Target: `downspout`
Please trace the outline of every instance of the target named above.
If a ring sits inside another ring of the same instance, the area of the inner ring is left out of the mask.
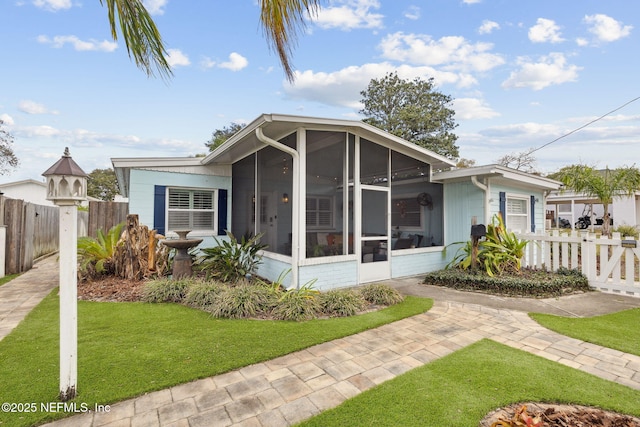
[[[471,176],[471,181],[473,185],[477,187],[483,191],[485,196],[484,199],[484,225],[488,224],[490,213],[490,200],[489,196],[488,185],[485,184],[478,181],[477,176],[473,175],[475,176]]]
[[[291,255],[292,259],[291,274],[291,285],[298,288],[299,241],[299,207],[301,202],[300,197],[300,181],[294,177],[292,184],[293,199],[292,218],[292,246]],[[293,168],[294,174],[299,173],[299,153],[295,150],[283,144],[264,135],[261,127],[257,127],[255,131],[256,136],[259,141],[291,155],[293,160]]]

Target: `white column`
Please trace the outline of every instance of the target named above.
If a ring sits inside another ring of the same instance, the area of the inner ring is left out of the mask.
[[[74,398],[76,394],[77,380],[77,234],[77,205],[60,205],[59,238],[60,246],[59,250],[60,308],[60,400],[66,401]]]

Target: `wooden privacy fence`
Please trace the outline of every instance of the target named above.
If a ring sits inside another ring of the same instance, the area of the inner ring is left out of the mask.
[[[17,199],[11,199],[0,196],[0,216],[0,224],[4,224],[6,228],[5,248],[0,248],[5,253],[0,253],[5,259],[5,274],[21,273],[30,269],[37,258],[57,251],[59,244],[59,208],[55,206],[46,206],[34,204]],[[78,210],[78,237],[90,235],[95,238],[98,229],[107,230],[116,224],[125,220],[128,209],[128,203],[104,202],[90,202],[89,212],[82,210]]]
[[[613,233],[611,238],[603,237],[585,231],[564,233],[555,230],[548,234],[521,234],[517,237],[529,241],[523,260],[523,266],[542,268],[552,271],[556,271],[561,267],[572,269],[579,269],[587,278],[591,287],[606,292],[618,293],[640,297],[640,243],[632,237],[624,237],[617,233]]]

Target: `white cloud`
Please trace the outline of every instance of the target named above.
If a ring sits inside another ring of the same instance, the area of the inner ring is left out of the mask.
[[[415,6],[409,6],[405,12],[404,11],[404,16],[408,19],[412,20],[416,20],[420,18],[421,14],[421,11],[419,7]]]
[[[496,30],[500,29],[500,25],[496,22],[488,20],[483,20],[482,24],[481,25],[478,29],[478,33],[481,34],[489,34]]]
[[[166,5],[168,2],[168,0],[144,0],[143,3],[148,12],[152,15],[160,15],[164,14],[164,10],[163,9]]]
[[[54,11],[54,12],[59,10],[68,9],[72,7],[72,0],[33,0],[33,4],[37,7],[45,10]]]
[[[483,0],[463,0],[463,3],[468,4],[476,4],[481,2]]]
[[[542,43],[546,42],[553,43],[559,43],[565,40],[561,36],[560,27],[552,20],[542,18],[538,18],[536,24],[529,29],[528,35],[530,40],[535,43]]]
[[[589,43],[587,39],[579,37],[578,39],[577,37],[575,41],[578,46],[583,47],[588,45]]]
[[[386,35],[379,46],[383,53],[384,58],[418,65],[445,66],[450,70],[463,70],[484,72],[504,63],[504,59],[499,55],[488,52],[493,48],[493,44],[480,42],[472,44],[460,36],[449,36],[434,40],[429,35],[413,34],[405,34],[401,32]]]
[[[324,29],[329,29],[336,28],[346,31],[359,28],[382,28],[384,15],[372,12],[371,9],[380,9],[380,2],[376,0],[336,0],[326,7],[320,8],[316,16],[309,18],[320,27]]]
[[[500,116],[500,113],[492,109],[484,100],[476,98],[457,98],[453,100],[453,108],[455,111],[455,118],[463,120],[480,119],[487,119]]]
[[[619,21],[617,21],[611,17],[603,14],[597,14],[593,15],[588,15],[584,17],[584,21],[589,27],[589,31],[596,36],[598,42],[610,42],[615,41],[630,35],[633,26],[629,25],[624,25]]]
[[[168,64],[172,67],[185,66],[190,66],[190,61],[188,56],[178,49],[167,49],[167,60]]]
[[[5,113],[1,114],[0,115],[0,119],[5,125],[10,126],[14,124],[15,123],[13,118],[9,115]]]
[[[217,63],[210,58],[206,56],[203,56],[200,62],[200,66],[206,69],[213,68],[216,64]]]
[[[451,72],[439,71],[427,66],[417,67],[406,65],[397,66],[387,62],[381,63],[371,63],[358,66],[351,66],[331,73],[307,71],[295,71],[295,83],[284,85],[284,91],[291,99],[301,99],[333,106],[337,106],[358,109],[362,109],[360,92],[365,90],[371,79],[384,77],[388,73],[396,72],[401,79],[411,79],[418,78],[427,79],[433,77],[436,84],[440,85],[445,83],[458,84],[469,76],[459,75]]]
[[[18,109],[23,112],[29,114],[58,114],[58,111],[50,110],[43,105],[34,101],[28,100],[24,100],[19,102]]]
[[[62,48],[64,45],[69,44],[73,46],[74,50],[79,51],[96,51],[111,52],[117,49],[118,46],[116,42],[104,40],[105,41],[98,41],[91,39],[87,41],[80,40],[77,36],[72,35],[60,36],[54,36],[52,39],[45,35],[41,35],[36,38],[39,43],[52,45],[55,48]]]
[[[502,88],[519,88],[528,87],[534,90],[540,90],[551,85],[556,85],[577,80],[578,73],[582,68],[575,65],[568,64],[565,57],[562,53],[552,53],[547,56],[542,56],[538,62],[533,62],[528,58],[524,57],[518,58],[518,63],[519,69],[512,72],[507,80],[502,83]]]
[[[229,56],[229,61],[219,64],[219,67],[222,68],[228,69],[232,71],[238,71],[244,69],[248,64],[248,60],[244,57],[236,52],[232,52]]]

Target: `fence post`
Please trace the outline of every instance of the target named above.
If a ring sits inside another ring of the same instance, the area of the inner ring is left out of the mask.
[[[594,238],[591,237],[588,231],[581,231],[580,233],[582,240],[581,248],[582,260],[582,273],[587,277],[588,281],[592,281],[597,278],[596,247],[597,244]]]

